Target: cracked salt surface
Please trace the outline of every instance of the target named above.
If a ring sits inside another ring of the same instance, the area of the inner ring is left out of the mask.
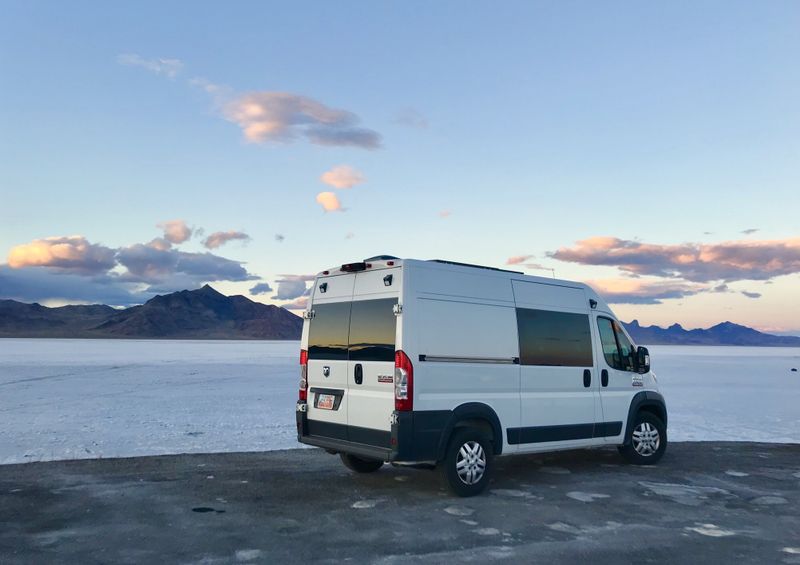
[[[363,509],[374,508],[378,504],[379,500],[358,500],[350,506],[355,509]]]
[[[499,535],[500,531],[495,528],[488,527],[484,528],[479,528],[472,531],[479,535],[486,536],[490,536]]]
[[[640,481],[639,485],[658,495],[667,497],[680,504],[691,506],[697,506],[701,504],[712,495],[732,496],[729,491],[720,488],[671,483],[660,483]]]
[[[727,470],[726,472],[725,470],[725,474],[734,477],[746,477],[750,475],[748,473],[732,470]]]
[[[443,511],[451,515],[458,516],[468,516],[472,515],[475,511],[471,508],[458,506],[450,506],[443,509],[445,510]]]
[[[736,535],[734,531],[726,530],[719,527],[713,524],[702,524],[698,523],[693,527],[686,527],[685,530],[694,532],[709,537],[726,537]]]
[[[602,499],[610,498],[610,495],[606,494],[598,493],[589,493],[577,491],[571,491],[566,494],[567,497],[583,502],[594,502],[595,500]]]

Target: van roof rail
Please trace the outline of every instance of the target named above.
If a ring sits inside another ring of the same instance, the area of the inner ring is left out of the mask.
[[[459,262],[438,259],[434,259],[430,262],[435,262],[443,264],[455,265],[458,266],[476,268],[490,270],[494,271],[505,272],[524,275],[524,273],[520,271],[515,271],[493,267]]]

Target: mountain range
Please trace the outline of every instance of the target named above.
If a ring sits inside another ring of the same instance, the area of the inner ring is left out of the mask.
[[[51,308],[36,304],[28,304],[10,300],[0,300],[0,337],[101,338],[182,339],[257,339],[298,340],[302,330],[302,319],[284,308],[255,302],[243,296],[226,296],[206,285],[198,290],[187,290],[157,296],[140,305],[120,310],[104,305],[76,305]]]
[[[226,296],[206,285],[199,289],[181,291],[154,297],[144,304],[124,309],[117,309],[103,305],[72,305],[53,308],[10,300],[0,300],[0,337],[100,338],[179,339],[260,339],[299,340],[302,329],[302,319],[284,308],[255,302],[243,296]],[[624,324],[636,344],[655,345],[687,345],[800,346],[800,337],[767,334],[748,327],[725,321],[710,328],[687,330],[677,323],[665,328],[654,326],[642,326],[635,320]]]

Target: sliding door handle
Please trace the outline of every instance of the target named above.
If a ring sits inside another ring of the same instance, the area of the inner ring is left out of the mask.
[[[607,370],[603,369],[601,372],[601,383],[602,387],[607,387],[609,382],[609,374]]]
[[[363,369],[361,364],[360,363],[355,365],[354,370],[354,378],[355,384],[360,385],[362,384],[363,380]]]
[[[589,369],[585,369],[583,373],[583,383],[584,387],[588,388],[591,384],[591,372]]]

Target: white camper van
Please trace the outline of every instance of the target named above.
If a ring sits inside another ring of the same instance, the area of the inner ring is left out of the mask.
[[[586,284],[529,276],[517,272],[437,260],[417,260],[380,256],[322,271],[315,279],[304,321],[300,355],[301,375],[297,415],[298,441],[340,454],[345,465],[357,472],[375,472],[386,462],[435,462],[455,493],[464,496],[478,494],[487,486],[495,456],[614,445],[633,463],[648,464],[659,461],[667,445],[667,410],[644,347],[636,347],[604,301]]]

